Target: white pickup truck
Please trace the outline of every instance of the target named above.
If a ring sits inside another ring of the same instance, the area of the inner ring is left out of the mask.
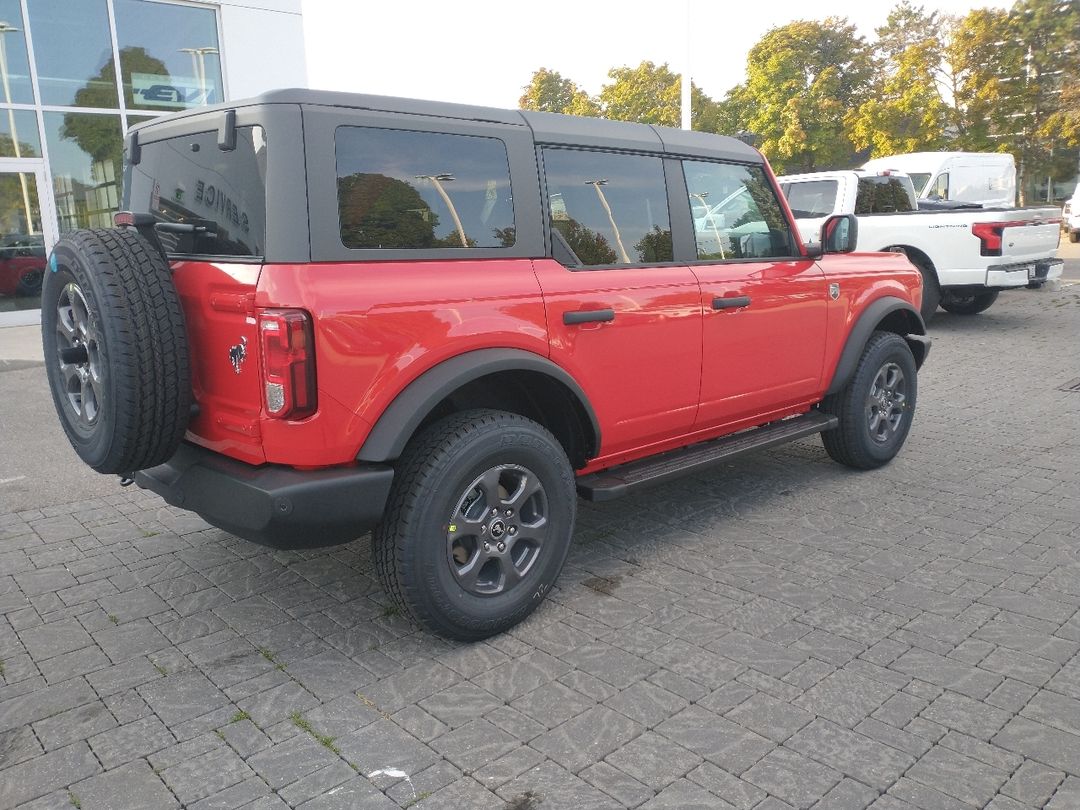
[[[924,275],[922,314],[927,320],[939,307],[956,314],[975,314],[991,307],[1001,290],[1039,286],[1062,275],[1063,261],[1055,257],[1060,237],[1060,211],[1056,207],[1030,208],[977,208],[940,211],[918,210],[911,180],[906,174],[854,170],[783,176],[778,178],[805,241],[818,241],[822,223],[834,214],[855,214],[858,220],[857,251],[903,251]]]

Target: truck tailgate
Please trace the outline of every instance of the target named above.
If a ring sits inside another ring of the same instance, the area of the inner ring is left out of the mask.
[[[1058,218],[1041,218],[1028,220],[1018,220],[1008,223],[1002,233],[1002,256],[1014,261],[1022,261],[1049,257],[1055,252],[1059,244],[1060,222]]]

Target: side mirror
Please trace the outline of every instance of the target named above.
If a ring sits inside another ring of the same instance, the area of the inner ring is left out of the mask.
[[[828,254],[853,252],[856,248],[858,235],[858,221],[854,214],[833,215],[823,223],[821,234],[821,243],[823,252]]]

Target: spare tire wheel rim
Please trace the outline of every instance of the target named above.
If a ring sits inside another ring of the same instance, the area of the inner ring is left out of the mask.
[[[103,405],[103,380],[99,338],[84,295],[79,286],[74,282],[66,284],[58,298],[56,327],[57,337],[57,360],[65,396],[78,423],[85,428],[91,428],[96,424]]]
[[[446,553],[450,571],[459,585],[472,595],[493,596],[506,593],[518,586],[534,567],[542,552],[549,530],[547,497],[542,482],[532,471],[522,466],[505,464],[490,468],[472,481],[457,501],[446,527]]]
[[[906,409],[906,381],[903,371],[897,363],[890,361],[881,366],[874,378],[867,396],[866,411],[871,438],[878,443],[885,443],[892,439],[900,429]]]

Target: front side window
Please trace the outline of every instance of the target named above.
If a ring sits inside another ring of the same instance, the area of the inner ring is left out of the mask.
[[[363,127],[338,127],[336,134],[337,184],[340,236],[345,247],[359,249],[501,248],[515,245],[515,229],[507,150],[502,140],[486,137]]]
[[[562,239],[573,254],[572,263],[586,266],[660,263],[674,260],[663,164],[658,157],[550,148],[544,150],[544,165],[552,229],[555,239]]]
[[[949,174],[945,173],[940,175],[935,179],[933,187],[929,196],[931,199],[944,200],[949,200]]]
[[[838,182],[834,180],[817,180],[819,181],[795,182],[784,184],[782,190],[787,199],[793,215],[796,219],[822,217],[829,216],[834,211],[838,189]]]
[[[695,229],[697,256],[698,260],[721,260],[787,257],[794,255],[792,234],[772,186],[762,166],[753,166],[693,161],[682,161]]]

